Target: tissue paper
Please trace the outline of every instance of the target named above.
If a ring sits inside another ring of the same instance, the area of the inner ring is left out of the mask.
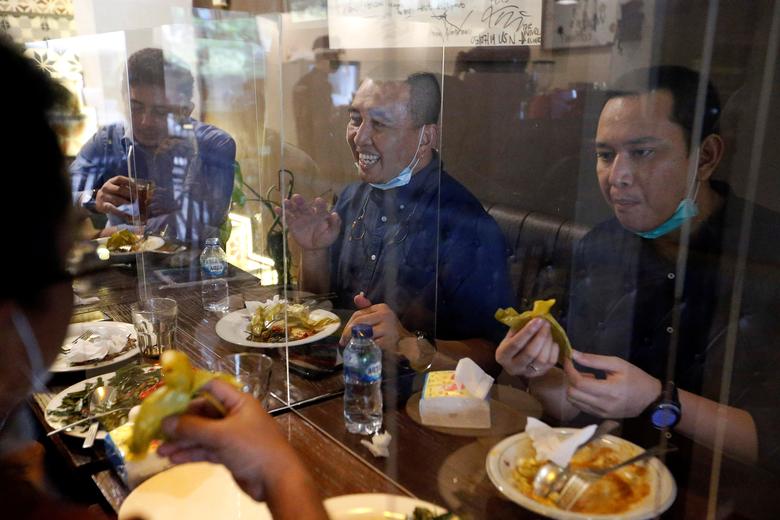
[[[536,460],[541,462],[551,461],[565,468],[580,445],[591,437],[596,429],[596,425],[590,425],[577,431],[571,435],[561,439],[555,430],[543,422],[531,417],[528,417],[525,431],[531,439],[536,453]]]

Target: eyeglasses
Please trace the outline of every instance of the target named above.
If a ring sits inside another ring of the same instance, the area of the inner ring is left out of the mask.
[[[366,195],[363,201],[360,212],[356,218],[351,222],[349,241],[358,241],[364,239],[366,232],[365,223],[364,223],[367,204],[370,193],[370,190]],[[405,241],[409,234],[409,223],[414,215],[419,204],[417,202],[404,220],[399,224],[391,238],[385,242],[385,245],[399,244]]]

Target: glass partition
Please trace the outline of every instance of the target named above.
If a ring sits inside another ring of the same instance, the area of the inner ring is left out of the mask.
[[[73,95],[55,122],[64,141],[83,243],[73,251],[78,296],[101,298],[78,312],[99,310],[117,321],[132,322],[132,305],[158,296],[178,303],[177,346],[202,368],[220,370],[229,354],[260,351],[273,359],[268,409],[302,419],[348,454],[378,471],[395,489],[469,518],[511,518],[561,514],[560,489],[545,498],[533,493],[533,477],[551,456],[543,451],[579,429],[615,419],[613,434],[579,452],[576,467],[600,469],[657,445],[658,459],[614,473],[574,501],[574,511],[669,518],[771,518],[778,506],[771,493],[778,481],[777,315],[780,254],[778,247],[777,117],[780,10],[776,2],[555,1],[337,2],[286,2],[274,9],[236,0],[223,10],[200,9],[204,1],[156,9],[148,24],[101,14],[112,31],[26,44],[27,52]],[[368,324],[382,357],[381,384],[369,354],[358,367],[346,344]],[[363,434],[376,427],[382,401],[382,430],[392,435],[386,455]],[[130,233],[129,244],[109,242],[122,229]]]

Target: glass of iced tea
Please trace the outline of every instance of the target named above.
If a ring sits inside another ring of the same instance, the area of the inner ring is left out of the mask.
[[[145,224],[150,216],[150,211],[154,188],[154,184],[152,181],[144,179],[135,179],[131,186],[132,202],[137,202],[139,214],[139,220],[141,224]]]

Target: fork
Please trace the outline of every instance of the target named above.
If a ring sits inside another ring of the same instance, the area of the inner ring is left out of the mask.
[[[555,505],[564,510],[570,510],[588,488],[592,484],[608,474],[618,469],[635,463],[648,458],[677,450],[677,447],[670,445],[657,445],[631,458],[610,467],[597,469],[587,469],[580,471],[571,473],[563,487],[557,500]]]
[[[82,340],[86,340],[94,334],[94,331],[91,329],[87,329],[84,331],[77,337],[70,343],[75,345],[78,341]]]

